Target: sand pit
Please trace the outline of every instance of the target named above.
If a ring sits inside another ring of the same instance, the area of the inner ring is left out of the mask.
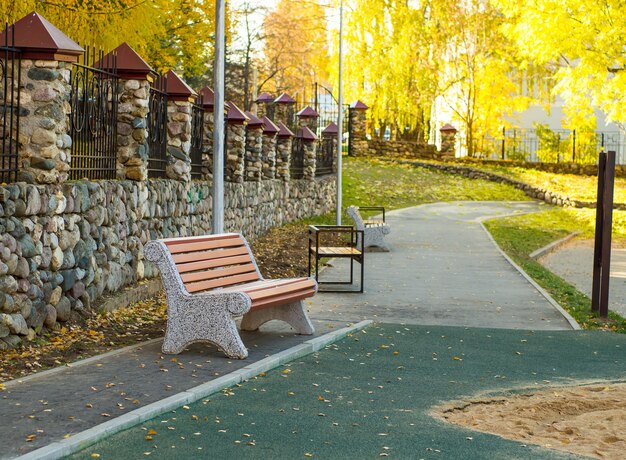
[[[624,459],[626,454],[626,383],[612,384],[607,383],[570,387],[552,388],[548,390],[505,397],[460,401],[438,408],[434,414],[451,423],[464,426],[471,429],[500,436],[504,438],[603,459]]]

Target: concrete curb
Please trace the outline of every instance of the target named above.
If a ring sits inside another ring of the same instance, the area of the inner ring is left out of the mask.
[[[131,351],[135,349],[150,345],[162,341],[164,338],[157,338],[115,350],[74,362],[26,376],[25,377],[4,382],[4,386],[7,388],[15,386],[29,381],[51,376],[64,371],[69,368],[75,368],[94,363],[106,358]]]
[[[253,363],[229,374],[125,414],[119,417],[76,434],[69,438],[54,442],[17,458],[21,460],[55,460],[75,453],[107,437],[186,404],[190,404],[215,393],[244,381],[286,363],[318,351],[326,346],[339,340],[351,333],[359,331],[370,325],[373,321],[365,320],[360,322],[309,340],[303,343]]]
[[[483,222],[479,222],[483,230],[500,253],[525,279],[539,291],[554,308],[562,314],[573,330],[581,330],[580,326],[573,317],[550,296],[550,294],[537,283],[501,249],[495,240],[486,228]]]
[[[529,257],[536,260],[550,253],[555,251],[561,247],[574,238],[582,233],[581,231],[577,231],[570,234],[543,247],[532,252]]]

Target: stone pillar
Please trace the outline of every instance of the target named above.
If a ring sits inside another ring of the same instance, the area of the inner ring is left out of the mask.
[[[298,120],[299,127],[307,127],[316,133],[317,125],[317,119],[319,118],[319,114],[313,109],[309,105],[303,109],[299,111],[296,115],[299,121]]]
[[[170,70],[163,76],[166,80],[166,90],[168,99],[167,116],[167,144],[168,164],[166,168],[166,174],[169,178],[186,182],[191,182],[191,161],[189,155],[191,144],[191,106],[196,94],[176,73]]]
[[[368,152],[368,145],[366,133],[366,112],[369,107],[360,101],[358,101],[350,105],[349,110],[349,156],[366,156]]]
[[[283,123],[279,122],[277,126],[279,130],[277,134],[276,156],[275,160],[276,168],[275,177],[284,181],[290,181],[290,163],[292,148],[292,142],[295,134]]]
[[[18,143],[18,180],[30,183],[51,184],[63,183],[67,180],[71,164],[70,107],[69,101],[71,89],[70,76],[72,65],[85,52],[82,48],[37,13],[31,13],[18,21],[8,29],[8,43],[21,50],[21,79],[19,83],[20,99],[20,127]],[[0,35],[0,42],[5,43],[6,38],[3,31]],[[57,43],[63,43],[61,50]]]
[[[303,179],[312,180],[315,178],[316,168],[316,159],[317,137],[308,127],[304,127],[297,130],[296,137],[302,140],[304,148],[304,158]]]
[[[274,179],[276,176],[276,160],[277,140],[277,136],[279,132],[279,128],[267,117],[265,115],[262,119],[263,125],[263,132],[262,153],[261,157],[262,163],[262,179]]]
[[[261,118],[268,115],[268,106],[272,104],[274,100],[272,96],[265,92],[257,98],[255,102],[256,110],[256,117]]]
[[[274,122],[278,123],[282,123],[289,127],[294,125],[293,115],[295,100],[285,93],[283,93],[277,98],[273,101],[274,107]]]
[[[322,131],[322,138],[324,144],[331,144],[333,153],[332,172],[335,173],[337,172],[337,152],[338,132],[338,128],[336,123],[332,122]]]
[[[110,54],[105,56],[105,60],[110,59],[110,55],[115,53],[119,78],[119,103],[117,107],[117,144],[118,148],[117,167],[117,178],[143,181],[149,176],[147,171],[149,151],[148,144],[147,116],[149,111],[150,81],[154,74],[153,70],[127,43],[123,43]]]
[[[226,119],[226,141],[225,150],[226,154],[225,169],[225,180],[231,182],[240,183],[244,181],[245,162],[246,130],[246,126],[248,118],[234,103],[228,102],[229,107]]]
[[[198,92],[202,99],[202,105],[204,110],[203,125],[204,132],[203,133],[202,156],[202,177],[207,180],[212,180],[213,154],[213,150],[214,108],[214,92],[207,85]]]
[[[450,124],[446,124],[440,129],[441,137],[441,147],[439,152],[442,157],[447,158],[454,158],[456,154],[456,139],[457,129]]]
[[[261,158],[263,149],[263,121],[250,112],[245,112],[245,114],[248,118],[248,122],[246,126],[245,164],[245,181],[260,181],[262,177],[262,162]]]

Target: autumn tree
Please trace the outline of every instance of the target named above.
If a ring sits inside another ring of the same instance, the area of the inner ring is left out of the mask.
[[[259,90],[277,93],[287,91],[293,96],[308,94],[315,82],[325,82],[327,78],[328,56],[328,35],[325,9],[315,0],[279,0],[275,10],[267,15],[264,25],[264,54],[258,86]]]
[[[113,49],[123,42],[127,42],[136,50],[157,70],[162,72],[173,68],[188,79],[198,78],[208,71],[207,63],[212,55],[212,44],[214,33],[214,3],[200,0],[94,0],[87,2],[80,0],[22,0],[18,2],[0,2],[0,16],[12,23],[35,10],[79,44],[90,44],[107,51]]]
[[[593,124],[593,107],[598,107],[606,113],[609,120],[622,123],[626,121],[626,37],[623,32],[626,25],[626,6],[622,0],[601,0],[593,2],[582,0],[544,0],[540,3],[530,0],[494,0],[509,21],[505,32],[515,43],[524,57],[536,63],[554,66],[556,83],[555,91],[561,94],[566,103],[565,109],[570,127]]]

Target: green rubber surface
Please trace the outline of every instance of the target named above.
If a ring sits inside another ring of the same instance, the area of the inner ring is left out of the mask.
[[[102,459],[179,458],[300,458],[357,459],[388,457],[418,459],[548,459],[581,458],[567,453],[524,444],[450,425],[430,416],[433,406],[449,401],[480,395],[497,395],[605,380],[626,381],[626,335],[581,331],[536,332],[513,330],[381,324],[372,326],[318,352],[191,405],[166,414],[104,440],[70,457],[83,459],[97,457]],[[155,431],[147,441],[150,429]]]

